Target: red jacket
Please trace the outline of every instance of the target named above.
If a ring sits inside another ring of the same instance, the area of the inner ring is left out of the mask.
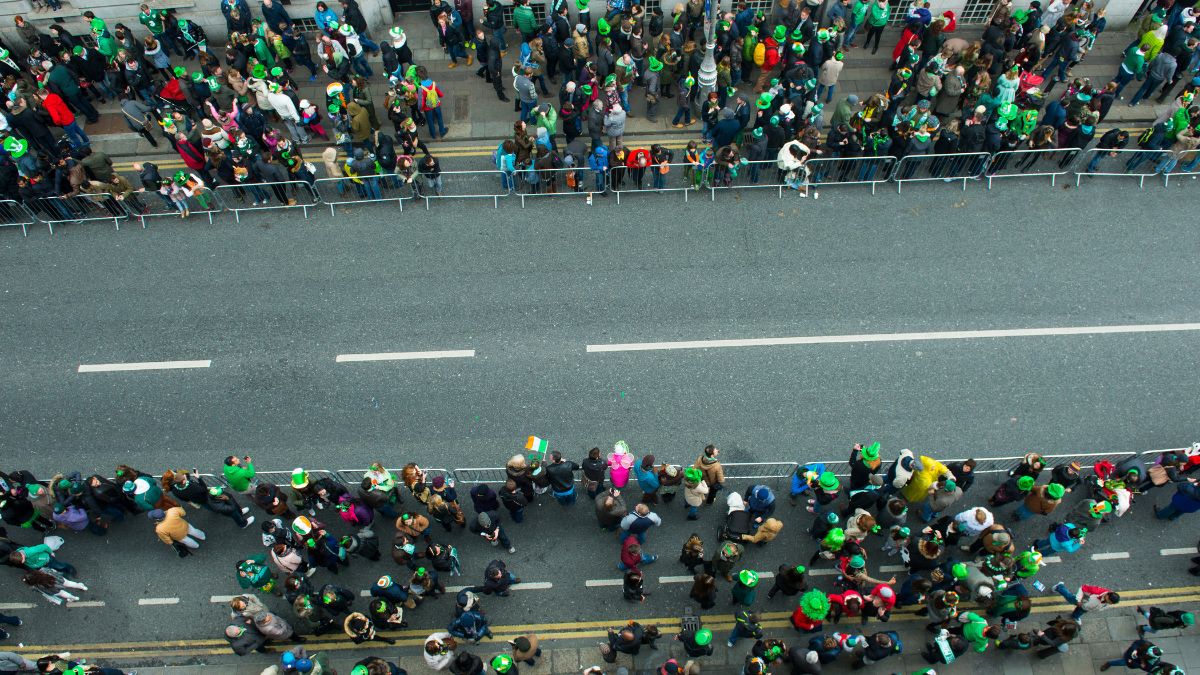
[[[55,93],[49,92],[42,104],[55,125],[62,127],[68,126],[75,121],[75,117],[66,104],[62,97]]]
[[[797,607],[794,611],[791,617],[791,623],[796,629],[805,632],[813,632],[822,625],[821,621],[811,620],[803,611],[801,607]]]
[[[189,141],[177,141],[176,146],[177,150],[186,166],[193,170],[199,171],[204,169],[206,165],[206,158],[202,150]]]
[[[653,164],[652,159],[647,149],[637,149],[630,153],[626,161],[626,166],[631,169],[646,168]],[[639,162],[644,158],[644,163]]]
[[[637,537],[631,534],[623,541],[620,557],[621,562],[628,568],[632,570],[637,570],[642,560],[640,552],[636,554],[631,551],[631,547],[638,544]]]

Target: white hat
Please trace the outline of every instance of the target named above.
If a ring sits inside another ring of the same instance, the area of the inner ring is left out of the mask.
[[[306,99],[301,99],[300,102],[300,107],[302,108],[306,108],[310,106],[310,102]]]

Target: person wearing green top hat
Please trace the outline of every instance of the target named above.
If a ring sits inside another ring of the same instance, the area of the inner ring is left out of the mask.
[[[656,122],[659,99],[661,91],[660,79],[664,64],[654,56],[648,57],[648,66],[647,71],[644,75],[645,93],[647,104],[647,119],[651,122]]]
[[[734,583],[731,589],[731,602],[734,604],[739,604],[750,608],[755,602],[759,580],[758,572],[751,570],[741,570],[738,574]]]
[[[1049,515],[1061,502],[1065,493],[1065,488],[1059,483],[1050,483],[1042,486],[1036,486],[1026,493],[1023,503],[1017,508],[1012,517],[1016,521],[1024,520],[1036,515]]]
[[[679,641],[683,645],[685,653],[690,657],[696,658],[697,657],[710,656],[714,653],[712,643],[713,635],[711,630],[706,628],[700,628],[695,630],[684,630],[675,636],[675,640]]]
[[[692,116],[692,100],[696,90],[696,79],[690,74],[685,72],[684,76],[678,81],[677,110],[672,122],[673,127],[680,128],[694,124]]]

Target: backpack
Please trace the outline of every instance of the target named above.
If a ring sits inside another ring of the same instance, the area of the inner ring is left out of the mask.
[[[764,43],[760,42],[753,48],[753,60],[756,66],[763,66],[766,56],[766,47]]]
[[[437,93],[436,83],[432,83],[430,87],[422,87],[422,91],[424,92],[425,100],[425,105],[430,108],[437,108],[440,104],[440,98]]]
[[[1144,145],[1150,141],[1154,133],[1154,127],[1152,126],[1144,130],[1138,138],[1139,145]]]

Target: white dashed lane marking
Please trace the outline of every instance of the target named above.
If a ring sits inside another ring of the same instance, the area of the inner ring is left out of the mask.
[[[1107,553],[1096,553],[1091,555],[1091,559],[1097,561],[1127,559],[1131,556],[1128,552],[1109,552]]]
[[[183,360],[179,361],[143,362],[96,364],[80,364],[76,370],[80,373],[162,370],[207,368],[211,367],[211,360]]]
[[[1190,555],[1200,554],[1196,548],[1164,548],[1159,551],[1161,556]]]
[[[180,599],[176,597],[171,598],[141,598],[138,600],[138,604],[143,606],[148,605],[174,605],[179,603]]]
[[[475,350],[470,349],[466,350],[454,350],[406,352],[372,353],[340,354],[336,356],[335,363],[355,362],[434,359],[457,358],[471,358],[475,356]]]

